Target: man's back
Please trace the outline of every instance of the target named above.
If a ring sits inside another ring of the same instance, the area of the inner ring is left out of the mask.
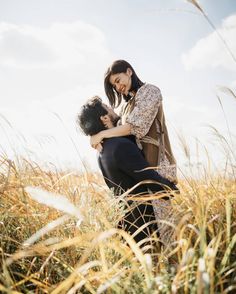
[[[125,166],[123,162],[123,156],[120,156],[120,151],[129,153],[130,148],[136,148],[134,143],[127,138],[123,137],[115,137],[108,139],[104,140],[103,147],[103,151],[99,155],[99,165],[103,174],[105,180],[109,188],[114,188],[116,192],[115,194],[120,194],[119,192],[124,191],[134,186],[138,182],[135,182],[133,178],[126,174],[125,170],[119,167],[123,164]],[[124,150],[127,148],[128,146],[128,150]]]
[[[144,180],[153,180],[158,182],[164,185],[172,187],[172,184],[167,180],[162,177],[156,172],[150,169],[146,170],[142,170],[149,167],[141,152],[137,146],[132,140],[127,137],[115,137],[113,138],[105,139],[103,145],[103,151],[99,155],[98,161],[105,180],[109,188],[115,188],[115,194],[120,194],[120,192],[125,191],[140,182]],[[133,192],[134,194],[145,192],[147,193],[149,188],[154,192],[164,190],[161,186],[157,184],[147,184],[138,186]]]

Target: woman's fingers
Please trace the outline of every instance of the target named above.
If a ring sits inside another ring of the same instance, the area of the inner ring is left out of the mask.
[[[97,144],[95,149],[99,152],[101,152],[103,148],[101,143],[100,143],[98,144]]]
[[[101,137],[97,134],[90,137],[90,144],[93,148],[94,145],[98,145],[101,141]]]
[[[101,152],[103,148],[101,143],[103,142],[97,144],[93,144],[91,145],[92,147],[93,148],[100,152]]]

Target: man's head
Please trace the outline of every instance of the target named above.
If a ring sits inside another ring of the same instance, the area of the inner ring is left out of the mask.
[[[94,97],[90,99],[89,99],[87,103],[83,105],[77,119],[77,122],[80,127],[85,134],[86,135],[93,135],[103,130],[111,128],[115,126],[119,118],[119,116],[115,113],[111,107],[109,107],[103,103],[102,102],[101,98],[97,96]]]

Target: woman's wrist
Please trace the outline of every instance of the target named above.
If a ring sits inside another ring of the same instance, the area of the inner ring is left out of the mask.
[[[102,130],[104,131],[100,131],[100,133],[99,133],[102,141],[105,137],[106,139],[106,130]]]

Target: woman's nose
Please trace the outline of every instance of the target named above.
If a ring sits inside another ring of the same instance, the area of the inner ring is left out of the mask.
[[[122,86],[123,85],[118,84],[117,87],[117,91],[120,92],[121,92]]]

